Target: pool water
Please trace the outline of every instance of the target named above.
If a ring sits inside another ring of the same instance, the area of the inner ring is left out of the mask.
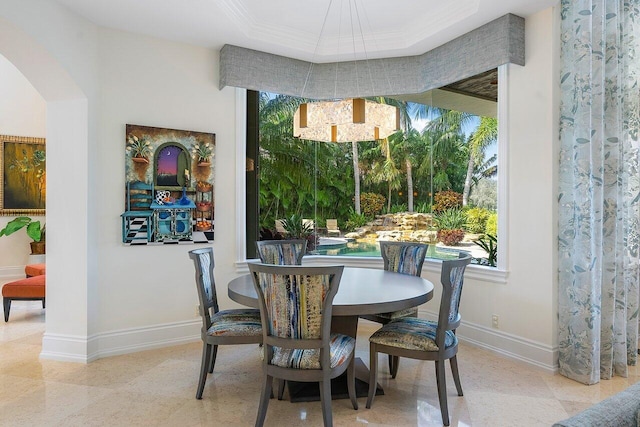
[[[324,248],[321,246],[310,253],[315,255],[344,256],[367,257],[380,257],[381,255],[379,245],[378,243],[355,242],[349,242],[344,245]],[[438,247],[434,245],[429,245],[429,246],[426,258],[431,258],[443,260],[458,258],[458,254],[466,251],[461,251],[453,249]]]

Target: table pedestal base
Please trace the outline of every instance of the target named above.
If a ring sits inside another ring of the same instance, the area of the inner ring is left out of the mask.
[[[318,383],[312,382],[299,382],[287,381],[287,386],[289,397],[291,402],[307,402],[320,400],[320,393]],[[360,358],[356,358],[355,363],[356,377],[355,384],[357,397],[368,397],[369,381],[369,370]],[[331,389],[332,399],[349,399],[346,373],[331,380]],[[384,391],[378,383],[376,391],[376,395],[384,395]]]

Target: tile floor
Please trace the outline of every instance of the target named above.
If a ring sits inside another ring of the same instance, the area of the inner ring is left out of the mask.
[[[201,345],[196,343],[102,359],[87,365],[38,359],[44,327],[44,312],[38,302],[14,302],[9,323],[0,322],[0,426],[249,426],[254,424],[260,391],[260,366],[257,345],[221,346],[213,376],[208,379],[202,401],[194,398],[199,368]],[[451,426],[549,426],[627,387],[640,379],[640,371],[633,367],[629,378],[616,378],[591,386],[585,386],[558,375],[552,375],[483,350],[461,344],[458,358],[465,397],[458,397],[449,371],[447,379]],[[433,363],[402,359],[397,379],[390,380],[385,359],[380,359],[380,382],[387,394],[377,396],[372,409],[365,409],[366,398],[359,398],[359,411],[353,411],[348,399],[333,401],[334,425],[339,426],[441,426]],[[271,400],[265,426],[322,426],[320,403],[294,403]],[[368,337],[378,326],[364,320],[359,327],[358,354],[368,366]]]

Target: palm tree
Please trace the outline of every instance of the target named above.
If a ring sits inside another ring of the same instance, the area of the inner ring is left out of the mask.
[[[470,136],[468,141],[469,151],[469,157],[463,193],[463,206],[467,206],[468,202],[475,168],[481,165],[484,160],[485,150],[496,140],[498,132],[497,125],[497,119],[488,117],[481,117],[479,126]]]

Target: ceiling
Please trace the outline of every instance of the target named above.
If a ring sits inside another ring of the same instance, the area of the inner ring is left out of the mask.
[[[225,43],[317,63],[415,55],[419,55],[508,13],[525,17],[557,4],[558,0],[459,0],[453,1],[429,0],[257,0],[54,0],[87,19],[101,26],[219,50]],[[437,91],[406,98],[420,103],[453,102],[461,95],[475,96],[482,105],[494,104],[497,97],[497,70],[491,70],[482,75],[451,84]]]
[[[454,1],[430,0],[179,0],[55,0],[89,20],[102,26],[220,50],[225,43],[309,61],[319,62],[414,55],[419,55],[505,14],[510,13],[525,17],[556,4],[559,0],[458,0]]]

